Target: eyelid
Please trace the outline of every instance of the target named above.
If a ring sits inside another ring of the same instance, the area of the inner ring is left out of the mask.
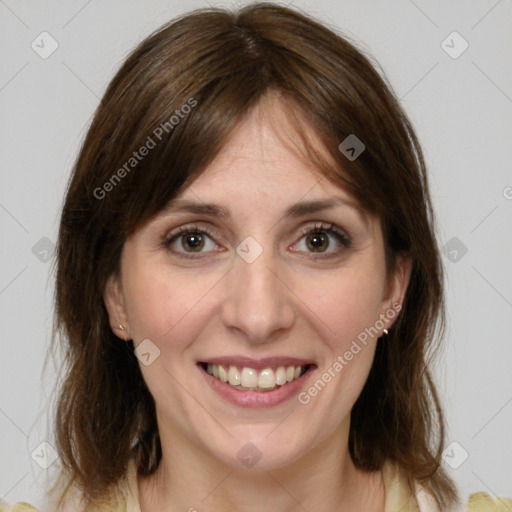
[[[199,259],[200,255],[206,253],[190,253],[178,251],[171,249],[171,245],[182,236],[191,233],[200,233],[209,237],[214,244],[218,245],[216,238],[222,238],[221,236],[217,236],[209,227],[201,227],[196,224],[189,224],[187,225],[178,227],[165,234],[162,239],[162,243],[163,247],[172,253],[172,254],[182,258],[195,259]],[[223,251],[215,251],[219,253]],[[197,254],[197,256],[193,255]]]
[[[179,227],[165,233],[163,240],[168,242],[173,239],[178,237],[180,235],[190,233],[204,233],[211,237],[216,236],[210,228],[197,225],[199,224],[191,223],[193,224],[188,224]]]
[[[337,235],[348,243],[351,241],[350,235],[343,229],[339,227],[335,224],[331,222],[327,223],[322,222],[318,222],[314,224],[316,225],[306,227],[301,230],[301,237],[312,233],[319,232],[323,232],[332,233]]]
[[[347,231],[333,223],[318,222],[314,224],[304,227],[300,230],[300,235],[292,245],[298,244],[305,236],[319,232],[323,232],[336,237],[342,247],[328,252],[308,252],[306,258],[311,259],[324,259],[337,256],[344,249],[350,248],[352,244],[352,238]],[[189,233],[200,233],[209,237],[218,246],[217,239],[223,237],[218,235],[210,228],[193,223],[181,226],[166,233],[162,240],[162,245],[168,250],[179,257],[192,259],[196,259],[200,258],[202,254],[207,254],[212,251],[194,253],[190,253],[172,250],[170,247],[172,243],[181,237]],[[297,253],[305,251],[294,251]],[[218,253],[224,251],[214,251]]]
[[[309,226],[302,229],[300,237],[293,245],[298,244],[305,236],[317,233],[325,233],[336,237],[341,247],[332,251],[324,252],[307,252],[305,258],[310,259],[325,259],[338,257],[342,251],[351,248],[353,244],[353,240],[350,234],[344,229],[333,223],[318,222],[313,226]],[[295,251],[299,253],[304,251]]]

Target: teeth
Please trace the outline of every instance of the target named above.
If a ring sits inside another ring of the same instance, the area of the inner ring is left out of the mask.
[[[241,374],[241,386],[249,388],[257,387],[259,382],[257,371],[251,368],[243,367]]]
[[[277,386],[281,386],[298,378],[304,373],[305,366],[280,366],[276,369],[266,368],[259,372],[253,368],[247,367],[243,367],[241,371],[235,366],[224,367],[223,365],[208,363],[206,366],[206,372],[223,382],[228,383],[237,389],[243,390],[260,391],[269,391],[274,390]]]
[[[227,382],[229,379],[227,371],[225,369],[222,365],[218,365],[219,371],[219,379],[223,382]]]
[[[275,373],[275,380],[277,385],[282,385],[286,383],[287,381],[286,376],[286,372],[285,367],[281,366],[279,367],[278,367]]]
[[[239,372],[236,366],[231,366],[229,367],[228,376],[229,384],[233,386],[240,385],[241,381],[240,373]]]
[[[271,389],[275,388],[276,384],[274,371],[270,368],[266,368],[260,372],[258,379],[258,387],[265,389]]]

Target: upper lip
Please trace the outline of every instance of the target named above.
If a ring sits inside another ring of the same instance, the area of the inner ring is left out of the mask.
[[[214,357],[202,359],[197,363],[204,363],[219,364],[225,366],[236,366],[241,368],[245,367],[252,368],[256,370],[260,370],[271,367],[288,366],[301,366],[314,365],[314,361],[302,358],[274,356],[261,358],[257,359],[244,356],[220,356],[218,357]]]

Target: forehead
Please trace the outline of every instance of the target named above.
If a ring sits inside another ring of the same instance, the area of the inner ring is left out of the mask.
[[[274,94],[267,94],[238,124],[216,157],[179,197],[187,199],[198,199],[194,195],[221,196],[228,192],[237,192],[241,194],[246,188],[252,192],[276,198],[293,196],[297,199],[307,194],[312,199],[335,193],[355,203],[345,187],[327,179],[306,155],[303,138],[306,137],[311,148],[332,166],[336,166],[329,154],[323,142],[300,110],[290,102]]]
[[[336,183],[326,178],[304,153],[302,140],[289,115],[285,104],[273,98],[267,99],[249,113],[238,125],[216,157],[194,181],[168,204],[162,213],[192,213],[214,217],[225,220],[234,217],[247,220],[257,212],[260,218],[270,217],[291,218],[341,208],[362,219],[367,226],[371,223],[371,217],[341,183]],[[324,144],[308,124],[301,123],[301,130],[306,131],[309,142],[324,159],[329,158]]]

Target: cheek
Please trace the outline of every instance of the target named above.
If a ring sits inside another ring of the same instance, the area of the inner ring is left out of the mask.
[[[325,431],[330,432],[339,427],[340,418],[347,418],[365,383],[372,365],[380,331],[374,327],[381,312],[384,278],[380,272],[374,272],[371,266],[360,271],[353,269],[341,272],[324,281],[323,292],[315,295],[309,305],[317,318],[315,331],[323,333],[320,338],[323,345],[321,365],[316,378],[299,398],[301,404],[310,404],[319,411],[330,410],[329,415],[322,420]],[[320,428],[319,424],[313,420],[311,429]],[[319,419],[323,414],[317,414]]]
[[[310,307],[316,314],[319,320],[318,324],[324,324],[323,330],[326,334],[326,339],[333,350],[336,349],[337,354],[342,350],[344,351],[359,334],[374,326],[382,312],[382,302],[384,291],[385,276],[377,267],[370,265],[359,268],[347,268],[328,278],[323,279],[321,290],[312,296],[310,291]]]
[[[159,263],[152,265],[147,262],[139,264],[135,260],[126,271],[127,278],[125,288],[127,300],[126,307],[132,334],[136,342],[143,339],[148,338],[155,342],[161,349],[167,348],[169,339],[173,339],[172,348],[188,343],[183,337],[183,332],[188,333],[188,338],[193,339],[194,329],[198,325],[197,316],[204,307],[203,299],[208,290],[212,289],[216,283],[213,277],[195,275],[189,272],[171,272],[168,267]]]

